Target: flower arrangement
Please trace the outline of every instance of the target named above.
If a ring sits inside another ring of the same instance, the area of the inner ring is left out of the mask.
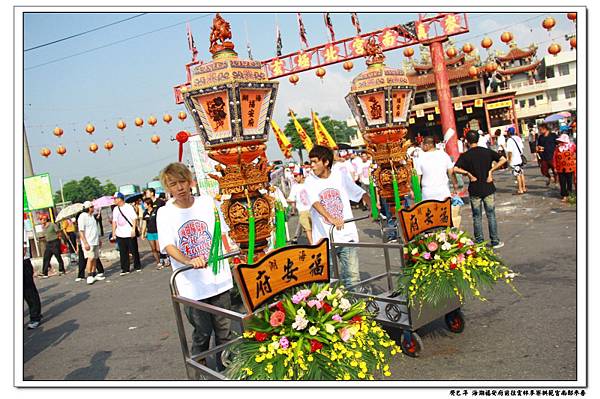
[[[366,304],[363,300],[351,303],[344,289],[314,284],[309,288],[303,288],[292,295],[284,294],[279,302],[255,315],[248,321],[242,339],[231,346],[232,361],[226,371],[226,376],[231,379],[266,380],[370,380],[391,375],[389,364],[390,357],[402,351],[396,344],[365,310]]]
[[[398,280],[400,290],[405,293],[411,305],[423,302],[435,306],[457,295],[462,304],[466,297],[476,297],[483,301],[487,300],[481,294],[480,289],[490,288],[499,280],[503,280],[516,291],[512,283],[514,278],[517,274],[510,270],[494,252],[483,243],[476,243],[464,232],[453,228],[449,228],[438,232],[422,234],[416,237],[404,247],[403,252],[405,266]]]

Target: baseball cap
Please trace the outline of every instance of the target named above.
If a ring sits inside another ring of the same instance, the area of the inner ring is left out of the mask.
[[[93,203],[90,201],[85,201],[83,204],[84,209],[88,209],[92,207],[93,207]]]
[[[39,214],[39,219],[42,220],[48,220],[49,218],[48,214],[41,214],[40,216]]]
[[[113,198],[118,199],[116,198],[123,199],[124,201],[125,197],[124,194],[123,194],[120,192],[115,192],[115,195],[114,193]]]
[[[511,126],[512,127],[508,127],[506,131],[508,132],[506,133],[513,134],[515,132],[515,128]]]

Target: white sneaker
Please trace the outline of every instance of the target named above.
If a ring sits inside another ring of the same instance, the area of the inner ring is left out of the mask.
[[[123,276],[129,274],[129,272],[120,272],[120,274],[118,275]]]
[[[95,276],[95,280],[99,281],[104,280],[105,280],[105,277],[101,274],[99,274]]]
[[[86,280],[87,284],[89,285],[93,284],[96,280],[93,276],[88,276]]]
[[[83,279],[78,277],[78,278],[75,279],[75,282],[79,282],[83,280]]]
[[[37,328],[40,324],[40,322],[38,321],[34,321],[27,324],[27,329],[33,329]]]
[[[500,241],[498,244],[492,246],[494,247],[491,248],[496,249],[498,249],[504,247],[505,244],[503,244],[505,243]]]
[[[96,278],[100,277],[104,277],[104,273],[98,273],[96,276]]]

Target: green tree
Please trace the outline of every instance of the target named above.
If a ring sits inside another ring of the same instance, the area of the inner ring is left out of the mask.
[[[346,122],[334,119],[329,116],[324,116],[319,118],[324,126],[336,143],[350,143],[350,137],[355,135],[356,133],[354,129],[348,126]],[[299,151],[304,148],[296,129],[292,119],[290,118],[284,128],[284,133],[290,141],[293,150],[298,151],[301,159],[303,154]],[[296,118],[313,142],[313,144],[316,144],[316,140],[311,117],[298,117],[296,114]]]
[[[73,203],[82,202],[95,199],[105,195],[111,195],[118,190],[113,183],[107,180],[104,185],[95,177],[86,176],[79,181],[72,180],[64,184],[62,190],[65,201],[69,201]],[[62,202],[61,190],[60,190],[55,193],[55,202]]]

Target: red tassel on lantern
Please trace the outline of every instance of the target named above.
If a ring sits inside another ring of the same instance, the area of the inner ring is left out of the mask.
[[[177,133],[176,138],[176,139],[179,143],[179,162],[183,161],[182,160],[183,152],[183,145],[187,142],[189,137],[189,133],[186,131],[181,131]]]

